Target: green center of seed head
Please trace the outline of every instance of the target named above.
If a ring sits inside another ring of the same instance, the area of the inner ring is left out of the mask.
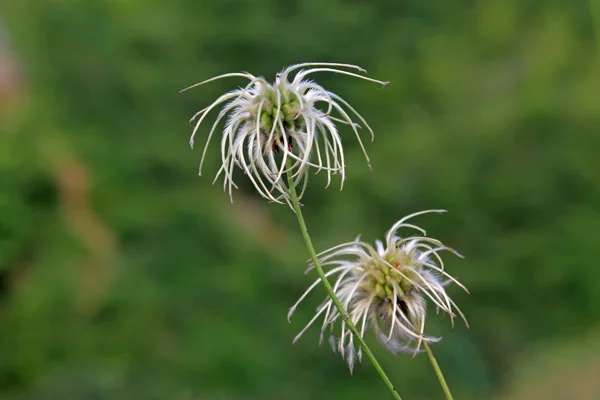
[[[399,270],[405,276],[412,280],[412,275],[411,271],[403,268],[411,263],[410,256],[406,254],[393,252],[385,254],[384,258],[387,263],[385,263],[376,259],[369,264],[366,269],[372,273],[365,279],[369,289],[374,290],[377,295],[382,299],[386,299],[390,301],[397,301],[394,297],[394,283],[396,287],[396,296],[402,296],[408,293],[413,289],[413,285],[398,272]]]
[[[277,126],[275,126],[276,137],[279,137],[287,131],[300,131],[304,126],[304,120],[300,115],[301,109],[299,100],[296,94],[281,85],[278,87],[269,87],[265,89],[265,95],[263,98],[264,102],[261,111],[260,120],[260,126],[263,133],[268,136],[273,128],[277,118]],[[280,91],[280,103],[278,112],[278,102],[277,91]],[[279,118],[276,117],[279,112]],[[281,133],[282,127],[284,131]]]

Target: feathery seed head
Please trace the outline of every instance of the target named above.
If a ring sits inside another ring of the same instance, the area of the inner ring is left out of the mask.
[[[359,124],[353,120],[356,119],[369,130],[373,139],[373,132],[365,120],[354,108],[338,95],[307,79],[308,75],[318,72],[334,72],[385,85],[387,82],[378,81],[346,70],[351,69],[367,72],[361,68],[353,65],[333,63],[306,63],[291,66],[278,73],[274,82],[270,83],[263,78],[247,73],[229,73],[212,78],[194,85],[185,90],[225,77],[244,77],[250,81],[247,85],[222,95],[192,118],[197,121],[190,140],[192,148],[196,133],[210,111],[225,102],[209,132],[200,163],[200,174],[209,144],[220,122],[225,119],[221,142],[221,166],[215,178],[215,182],[223,174],[224,188],[232,198],[232,188],[237,187],[233,180],[234,165],[243,170],[259,193],[268,200],[280,203],[287,202],[291,207],[289,191],[283,174],[292,171],[294,187],[302,184],[301,197],[306,187],[309,168],[313,167],[317,171],[326,171],[329,186],[332,175],[340,173],[342,184],[345,178],[345,161],[341,138],[338,132],[338,124],[350,125],[370,166],[370,162],[358,132]],[[295,76],[290,81],[290,74],[296,71]]]
[[[336,246],[319,254],[319,262],[325,268],[331,268],[324,275],[329,276],[337,274],[333,289],[348,316],[364,338],[366,327],[371,326],[379,339],[389,351],[395,354],[402,352],[419,352],[422,341],[435,342],[440,338],[425,336],[424,331],[428,300],[433,303],[437,310],[449,315],[453,323],[457,312],[467,324],[464,315],[447,294],[444,288],[452,282],[466,291],[465,287],[445,271],[443,262],[438,252],[445,250],[460,255],[436,239],[427,237],[425,231],[416,225],[405,223],[408,219],[421,214],[433,212],[444,212],[444,210],[428,210],[409,215],[396,222],[387,233],[385,244],[378,240],[375,247],[358,239]],[[356,356],[360,361],[362,354],[360,346],[356,352],[354,338],[330,298],[326,298],[313,318],[297,336],[296,341],[324,313],[321,331],[321,342],[326,328],[331,328],[333,346],[347,361],[352,372]],[[419,236],[400,237],[395,234],[401,227],[419,231]],[[290,310],[288,318],[292,315],[298,305],[321,281],[317,279]],[[334,332],[335,323],[341,319],[341,331],[336,344]]]

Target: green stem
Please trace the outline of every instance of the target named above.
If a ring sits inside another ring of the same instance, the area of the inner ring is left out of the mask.
[[[307,247],[316,270],[320,278],[335,306],[351,331],[387,387],[396,400],[401,400],[400,396],[378,362],[374,355],[363,340],[358,330],[352,322],[335,294],[331,285],[326,277],[320,264],[311,240],[301,211],[298,196],[293,181],[292,172],[290,167],[289,158],[286,166],[288,170],[287,173],[288,184],[294,209]]]
[[[429,346],[426,341],[423,341],[423,344],[428,356],[431,363],[433,367],[447,399],[449,400],[453,400],[453,398],[449,388],[445,380],[441,370]]]

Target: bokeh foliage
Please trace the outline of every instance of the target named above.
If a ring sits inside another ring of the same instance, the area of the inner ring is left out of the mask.
[[[600,66],[588,4],[578,1],[316,0],[174,0],[170,2],[155,0],[7,0],[1,7],[22,70],[24,95],[19,107],[2,116],[0,136],[0,399],[343,399],[385,398],[387,392],[367,362],[351,377],[340,358],[317,344],[318,328],[292,347],[291,340],[314,310],[306,304],[288,325],[286,311],[314,277],[302,275],[307,257],[293,217],[284,206],[270,205],[256,196],[241,175],[233,205],[211,180],[219,159],[217,143],[206,163],[205,177],[196,177],[200,151],[187,148],[190,116],[239,82],[222,80],[181,95],[180,88],[220,73],[243,70],[271,77],[285,65],[311,60],[355,63],[368,68],[370,76],[393,82],[385,88],[327,73],[315,79],[348,99],[371,122],[377,138],[367,146],[374,168],[370,173],[350,132],[344,132],[349,174],[343,193],[314,176],[304,201],[307,223],[319,250],[361,234],[372,241],[402,215],[426,208],[446,208],[451,213],[419,219],[429,233],[461,251],[467,259],[448,261],[448,268],[472,290],[470,296],[451,290],[469,318],[472,330],[430,317],[430,330],[445,337],[434,349],[458,399],[481,399],[503,395],[513,380],[551,359],[564,359],[563,345],[594,336],[600,321],[598,230],[600,226]],[[426,358],[394,357],[378,349],[377,354],[405,399],[442,398]],[[542,348],[538,364],[522,360]],[[577,364],[578,351],[568,365]]]

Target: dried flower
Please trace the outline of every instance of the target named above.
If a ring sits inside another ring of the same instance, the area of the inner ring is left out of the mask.
[[[198,118],[189,143],[193,147],[195,134],[210,111],[226,101],[210,130],[200,163],[200,176],[209,143],[221,120],[226,119],[221,141],[221,166],[216,176],[215,182],[222,173],[224,177],[224,189],[232,197],[232,187],[237,187],[233,180],[234,165],[243,170],[259,193],[268,200],[281,203],[285,201],[290,204],[288,189],[283,173],[289,172],[285,164],[290,160],[295,186],[302,185],[301,196],[306,187],[309,167],[314,167],[317,171],[326,170],[329,186],[332,174],[340,173],[342,184],[345,178],[345,163],[342,142],[336,123],[347,124],[352,128],[370,167],[370,162],[358,132],[359,126],[350,115],[359,120],[369,131],[373,139],[373,132],[361,115],[338,95],[307,79],[308,75],[318,72],[332,72],[351,76],[385,85],[386,83],[338,68],[354,69],[365,72],[362,68],[353,65],[333,63],[305,63],[290,66],[277,75],[274,84],[248,73],[230,73],[217,76],[189,87],[185,90],[226,77],[244,77],[250,81],[247,85],[222,95],[207,107],[197,113],[191,120]],[[305,67],[311,68],[297,72],[291,82],[289,74]],[[331,115],[335,111],[337,117]]]
[[[319,261],[323,267],[332,267],[324,274],[328,277],[337,274],[333,289],[347,314],[363,338],[367,326],[371,325],[382,344],[394,354],[401,352],[418,352],[422,341],[435,342],[441,338],[425,336],[424,331],[428,300],[432,302],[438,310],[448,314],[453,322],[457,312],[468,325],[464,315],[445,291],[445,286],[453,282],[469,293],[464,286],[444,270],[444,264],[438,252],[447,250],[462,258],[458,253],[435,239],[427,237],[423,229],[406,221],[417,215],[434,212],[440,213],[446,210],[427,210],[408,215],[394,224],[387,234],[385,245],[378,240],[375,248],[358,237],[353,241],[333,247],[319,254]],[[329,296],[318,308],[316,314],[296,337],[294,342],[324,313],[320,342],[326,329],[330,327],[332,334],[330,341],[334,350],[340,352],[352,371],[356,355],[361,361],[362,349],[356,350],[353,336]],[[419,231],[422,235],[402,238],[395,234],[403,227]],[[320,280],[316,280],[289,311],[288,321],[300,302],[319,284]],[[333,332],[337,319],[341,319],[341,332],[336,342]]]

